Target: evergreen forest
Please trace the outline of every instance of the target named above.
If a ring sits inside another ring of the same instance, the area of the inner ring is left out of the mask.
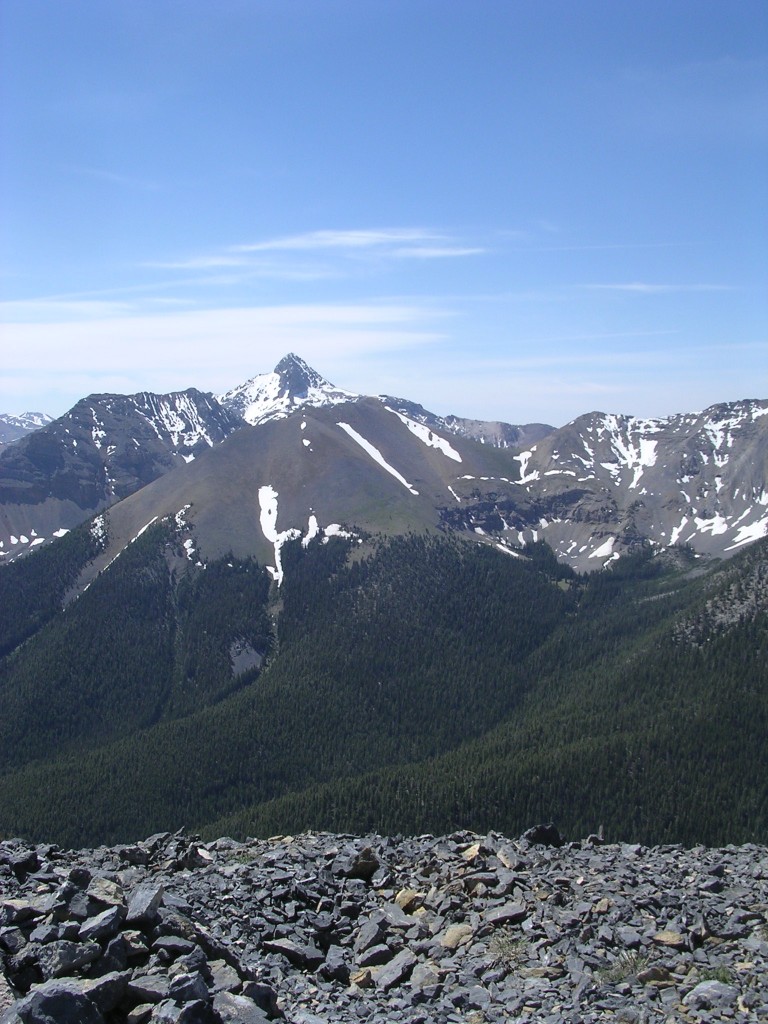
[[[516,834],[539,822],[554,821],[567,838],[581,838],[602,826],[609,840],[717,845],[768,840],[768,541],[760,541],[726,563],[704,564],[685,549],[661,556],[645,547],[586,577],[559,564],[545,544],[528,545],[525,559],[454,536],[418,534],[356,543],[339,537],[283,546],[281,588],[256,561],[228,556],[201,566],[187,557],[175,526],[167,521],[153,524],[80,594],[73,585],[99,543],[85,526],[0,572],[0,832],[73,846],[120,842],[183,826],[212,838],[318,830],[399,833],[445,832],[459,827]]]

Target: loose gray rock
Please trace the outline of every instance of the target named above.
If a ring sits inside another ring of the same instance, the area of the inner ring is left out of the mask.
[[[219,993],[214,997],[213,1008],[218,1015],[222,1024],[268,1024],[270,1019],[262,1009],[252,1000],[244,996],[230,993]]]
[[[526,917],[528,912],[525,905],[517,903],[506,903],[489,911],[485,917],[485,922],[496,926],[520,922]]]
[[[443,837],[355,837],[321,833],[209,843],[183,833],[164,833],[133,845],[74,852],[37,847],[38,868],[30,873],[10,869],[9,857],[31,852],[28,844],[0,840],[0,957],[7,1009],[0,1011],[0,1024],[27,1024],[18,1011],[54,981],[108,1024],[227,1024],[286,1020],[293,1024],[503,1024],[564,1024],[661,1024],[679,1017],[691,1024],[711,1024],[720,1018],[743,1024],[768,1020],[768,850],[758,846],[688,849],[586,841],[555,846],[462,830]],[[55,970],[67,976],[46,981]]]
[[[159,1004],[153,1010],[150,1018],[151,1022],[159,1024],[219,1024],[212,1007],[206,1002],[197,1001],[185,1003],[180,1005],[170,1000]]]
[[[126,973],[113,972],[97,978],[85,980],[82,985],[82,991],[97,1007],[103,1015],[116,1009],[126,994],[129,977]]]
[[[288,938],[265,941],[262,946],[266,951],[278,953],[285,957],[293,965],[305,970],[314,970],[322,964],[325,958],[324,954],[315,946],[308,944],[303,944]]]
[[[189,1002],[197,1000],[209,1001],[210,997],[208,987],[200,972],[184,973],[174,976],[170,982],[168,993],[169,997],[177,1002]]]
[[[104,1017],[93,1002],[82,991],[78,982],[67,980],[52,980],[41,985],[15,1005],[16,1012],[23,1024],[104,1024]]]
[[[695,1010],[720,1009],[734,1007],[740,993],[735,987],[716,980],[708,980],[700,983],[684,997],[683,1003]]]
[[[101,949],[97,943],[76,943],[65,940],[58,940],[39,947],[38,961],[44,977],[48,979],[71,975],[81,968],[97,959],[101,954]]]
[[[136,925],[140,923],[151,922],[155,920],[164,895],[164,887],[160,885],[139,885],[130,895],[125,919],[128,924]]]
[[[170,981],[167,975],[162,974],[144,975],[135,976],[127,983],[127,993],[135,1002],[154,1004],[159,1003],[168,997],[170,988]]]
[[[116,935],[125,916],[125,908],[121,905],[116,905],[87,920],[80,926],[78,936],[81,942],[109,939]]]
[[[410,974],[417,962],[416,956],[408,949],[404,949],[377,973],[375,981],[377,988],[387,993],[391,988],[405,980]]]

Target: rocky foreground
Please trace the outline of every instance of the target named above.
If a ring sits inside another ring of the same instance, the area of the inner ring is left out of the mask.
[[[751,845],[716,849],[601,844],[597,838],[563,845],[552,827],[539,827],[518,840],[460,832],[445,837],[389,838],[309,833],[241,843],[225,838],[206,844],[182,833],[157,835],[134,845],[75,852],[13,840],[0,843],[0,1024],[258,1024],[279,1019],[295,1024],[330,1022],[543,1022],[768,1021],[768,849]]]

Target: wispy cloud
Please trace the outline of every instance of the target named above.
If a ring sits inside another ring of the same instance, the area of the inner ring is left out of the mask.
[[[245,243],[231,244],[206,253],[200,253],[171,259],[146,262],[142,265],[149,268],[198,271],[213,270],[230,270],[242,280],[261,278],[294,281],[312,281],[352,275],[398,261],[410,259],[424,261],[468,257],[486,252],[486,248],[461,242],[448,235],[422,228],[385,228],[364,230],[321,230]],[[221,283],[233,283],[231,277]]]
[[[419,228],[389,228],[387,229],[353,230],[321,230],[232,246],[230,250],[238,252],[315,250],[340,249],[366,249],[388,247],[410,243],[418,244],[433,241],[446,241],[446,236]]]
[[[443,246],[414,246],[395,249],[389,254],[396,258],[436,259],[460,257],[486,253],[487,249],[476,247]]]
[[[239,256],[220,254],[213,254],[202,256],[190,257],[182,259],[165,261],[148,261],[142,265],[151,268],[166,269],[202,270],[235,267],[244,267],[249,266],[249,260],[244,256]]]
[[[648,295],[693,292],[722,292],[735,290],[734,286],[728,285],[708,283],[681,284],[665,283],[632,282],[622,282],[618,283],[594,283],[582,285],[584,289],[593,290],[630,293]]]
[[[288,351],[300,351],[305,358],[329,370],[372,354],[411,351],[444,339],[447,310],[417,303],[360,302],[170,311],[139,315],[123,315],[123,308],[104,303],[103,317],[92,316],[98,304],[84,303],[83,316],[31,322],[19,319],[3,327],[4,356],[0,392],[11,394],[14,380],[37,374],[39,393],[72,388],[72,369],[77,367],[89,391],[111,388],[116,375],[123,378],[122,390],[172,390],[193,385],[220,392],[272,366]],[[67,395],[70,405],[86,391]],[[76,304],[67,304],[67,313],[73,315]],[[62,412],[67,406],[64,398],[57,404]]]
[[[469,245],[447,234],[421,227],[388,227],[367,229],[309,231],[256,242],[240,243],[176,258],[147,261],[140,265],[151,269],[184,270],[194,273],[205,273],[211,271],[229,271],[229,275],[209,283],[228,285],[260,279],[294,282],[324,281],[367,274],[408,259],[421,261],[455,259],[478,255],[487,251],[480,246]]]
[[[234,284],[257,278],[290,281],[311,281],[326,280],[340,275],[338,269],[326,263],[318,262],[305,262],[253,259],[246,254],[238,255],[223,253],[214,254],[164,261],[149,261],[141,265],[146,268],[155,269],[191,271],[231,271],[231,273],[208,278],[204,283],[213,285],[220,284]]]

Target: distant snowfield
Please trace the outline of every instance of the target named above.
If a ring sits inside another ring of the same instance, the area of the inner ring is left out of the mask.
[[[592,552],[589,555],[590,558],[597,558],[608,557],[613,553],[613,549],[615,538],[611,535],[605,542]]]
[[[536,450],[536,445],[529,451],[522,452],[521,454],[513,457],[515,461],[520,462],[520,478],[517,482],[522,485],[538,480],[540,476],[539,470],[534,469],[531,473],[527,473],[528,464],[533,455]]]
[[[314,513],[309,515],[308,529],[306,534],[302,539],[302,547],[306,548],[313,539],[318,536],[320,531],[317,519]]]
[[[639,436],[635,445],[632,434],[645,435],[659,432],[662,428],[659,421],[630,419],[625,431],[619,417],[607,414],[597,425],[597,435],[600,439],[607,433],[616,462],[599,464],[613,475],[617,481],[622,468],[627,468],[633,471],[634,475],[629,485],[630,489],[636,489],[645,468],[655,465],[657,457],[657,441],[646,436]]]
[[[740,527],[736,539],[733,544],[725,548],[726,552],[736,548],[768,536],[768,515],[760,520],[752,524]]]
[[[384,407],[402,421],[411,433],[420,439],[426,446],[440,450],[448,457],[458,462],[462,462],[460,454],[452,447],[448,441],[437,434],[424,424],[415,421],[388,406]]]
[[[290,528],[281,532],[277,532],[278,498],[278,492],[270,485],[266,485],[259,488],[258,495],[260,510],[260,525],[265,538],[274,545],[275,561],[275,567],[267,567],[276,583],[280,586],[284,577],[281,559],[281,547],[287,541],[301,536],[301,531],[296,528]]]
[[[348,424],[344,422],[338,422],[337,425],[343,429],[373,460],[389,473],[414,495],[420,494],[400,473],[385,460],[377,448],[364,438]]]

